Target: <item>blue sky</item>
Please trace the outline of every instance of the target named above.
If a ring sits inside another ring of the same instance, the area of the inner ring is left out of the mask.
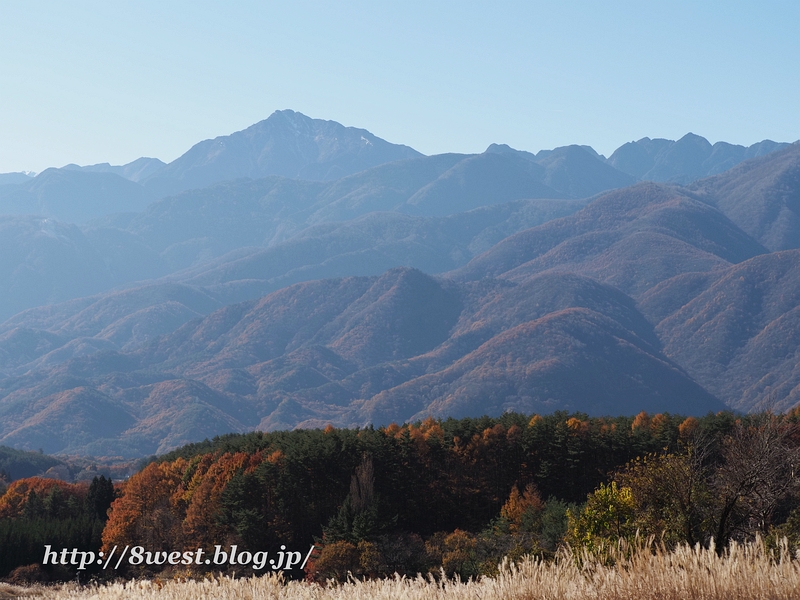
[[[589,144],[606,155],[622,143],[646,136],[675,139],[690,131],[709,138],[748,145],[766,138],[787,142],[800,138],[800,34],[800,1],[637,1],[417,2],[238,2],[232,7],[221,2],[7,1],[0,2],[0,172],[41,169],[67,164],[124,163],[145,155],[172,161],[199,140],[240,130],[284,108],[362,128],[393,142],[407,144],[427,154],[449,151],[480,152],[493,141],[532,151],[573,143]]]

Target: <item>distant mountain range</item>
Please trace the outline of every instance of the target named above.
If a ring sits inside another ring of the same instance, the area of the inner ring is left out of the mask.
[[[760,157],[786,147],[788,144],[765,140],[747,147],[722,142],[718,142],[712,146],[705,138],[689,133],[678,141],[645,138],[625,144],[616,150],[607,161],[611,166],[640,180],[686,184],[698,179],[721,173],[748,159]]]
[[[781,411],[800,402],[797,254],[800,250],[800,146],[767,141],[745,148],[688,135],[676,142],[645,139],[622,146],[608,160],[583,145],[532,153],[493,144],[483,154],[426,156],[359,130],[281,110],[248,130],[200,143],[170,165],[148,158],[120,167],[70,165],[0,186],[0,283],[7,292],[0,301],[0,445],[83,454],[142,456],[229,431],[398,422],[410,419],[564,409],[599,414],[666,411],[698,414],[730,408],[745,411],[769,405]]]
[[[79,171],[66,168],[64,169],[48,169],[37,176],[17,185],[0,186],[0,214],[13,215],[40,215],[70,223],[79,223],[101,215],[120,212],[136,212],[144,210],[155,198],[147,190],[133,182],[112,173]]]
[[[314,119],[290,110],[282,110],[242,131],[200,142],[168,165],[155,158],[140,158],[126,165],[114,166],[107,163],[85,166],[70,164],[58,169],[49,169],[36,176],[47,181],[34,186],[28,173],[0,173],[0,214],[40,215],[76,223],[121,212],[138,212],[144,207],[137,199],[146,198],[150,201],[188,190],[202,189],[219,182],[275,176],[307,181],[333,181],[384,164],[423,156],[407,146],[389,143],[360,128],[346,127],[333,121]],[[766,155],[789,145],[766,140],[748,147],[719,142],[712,145],[704,138],[690,133],[677,141],[645,138],[622,145],[607,159],[588,146],[569,146],[533,153],[515,150],[504,144],[491,144],[485,153],[523,159],[529,166],[512,168],[514,182],[504,189],[481,176],[481,164],[495,177],[501,174],[488,156],[480,159],[477,165],[462,164],[430,190],[420,190],[421,196],[411,201],[411,205],[438,200],[436,194],[448,195],[448,183],[471,193],[473,207],[483,205],[481,196],[515,195],[527,190],[527,197],[560,197],[583,198],[640,181],[672,182],[682,184],[722,172],[747,159]],[[122,184],[107,176],[114,175],[142,186],[140,190]],[[80,179],[54,175],[58,170],[84,174]],[[530,171],[527,186],[519,179],[519,168]],[[28,185],[21,190],[1,189],[6,186]],[[47,188],[45,200],[38,188]],[[458,204],[459,211],[470,207]]]
[[[28,173],[24,172],[15,172],[11,173],[0,173],[0,186],[10,185],[14,185],[27,182],[35,176],[35,174]]]
[[[71,164],[62,167],[63,170],[69,170],[94,173],[112,173],[134,182],[140,182],[145,180],[152,175],[167,165],[164,162],[156,158],[151,158],[143,157],[122,166],[113,166],[108,163],[103,163],[87,166],[82,166]]]

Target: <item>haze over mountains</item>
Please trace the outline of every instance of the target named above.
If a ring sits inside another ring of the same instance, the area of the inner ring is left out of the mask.
[[[615,168],[640,180],[686,184],[701,178],[721,173],[748,159],[760,157],[786,147],[787,144],[765,140],[748,147],[721,142],[712,145],[702,137],[690,133],[677,141],[645,138],[625,144],[616,150],[609,158],[607,162]]]
[[[769,404],[783,410],[800,402],[797,252],[800,247],[800,146],[767,141],[745,148],[688,135],[676,142],[645,139],[622,146],[608,160],[583,145],[531,153],[493,144],[483,154],[426,156],[363,131],[281,110],[242,132],[202,142],[168,165],[145,158],[121,167],[71,165],[0,187],[2,237],[0,333],[0,444],[58,452],[140,456],[226,432],[304,426],[383,424],[410,419],[566,409],[598,414],[669,411],[697,414],[729,407],[745,411]]]

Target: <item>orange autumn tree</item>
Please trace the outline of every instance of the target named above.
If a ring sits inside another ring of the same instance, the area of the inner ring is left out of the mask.
[[[65,496],[65,500],[71,498],[80,503],[84,501],[88,488],[86,484],[71,484],[59,480],[34,477],[13,481],[8,487],[5,493],[0,499],[0,519],[11,518],[16,518],[22,515],[29,499],[35,497],[42,501],[58,487]]]
[[[226,542],[223,538],[227,531],[216,519],[221,507],[221,499],[227,485],[238,472],[250,473],[264,460],[261,452],[251,454],[240,452],[234,454],[226,453],[216,459],[202,475],[190,499],[183,525],[183,530],[186,540],[191,545],[206,548]]]
[[[114,545],[143,545],[150,551],[172,550],[181,545],[182,538],[181,525],[186,503],[182,500],[183,478],[188,465],[185,459],[180,458],[172,462],[152,463],[131,478],[125,486],[123,495],[114,501],[109,512],[109,519],[103,532],[103,550],[108,553]]]
[[[544,504],[535,486],[531,483],[527,485],[523,493],[520,493],[518,487],[514,485],[508,499],[501,509],[500,516],[508,525],[509,532],[513,534],[522,531],[537,531],[541,523],[541,516],[544,509]]]

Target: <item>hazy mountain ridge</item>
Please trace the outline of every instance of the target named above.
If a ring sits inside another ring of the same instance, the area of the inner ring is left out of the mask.
[[[149,177],[167,165],[158,158],[142,157],[124,165],[113,166],[108,163],[101,163],[93,165],[81,166],[74,164],[65,165],[62,169],[88,172],[109,173],[113,173],[131,181],[138,183]]]
[[[682,184],[687,184],[695,180],[723,172],[748,159],[759,157],[784,148],[790,144],[765,140],[747,147],[717,141],[713,146],[703,137],[689,133],[679,140],[651,139],[646,137],[634,142],[628,142],[616,150],[607,160],[609,165],[640,180]]]
[[[66,359],[71,351],[76,356],[99,349],[122,350],[160,333],[165,333],[187,321],[222,305],[258,297],[293,283],[326,277],[357,275],[378,275],[393,267],[408,265],[432,272],[443,272],[466,263],[468,259],[516,230],[573,212],[583,205],[580,201],[530,201],[513,202],[441,218],[422,218],[393,213],[373,213],[352,221],[314,226],[283,243],[270,248],[248,248],[229,253],[221,258],[149,283],[134,284],[129,288],[26,310],[0,324],[0,333],[17,328],[28,331],[30,336],[57,336],[58,346],[40,345],[35,352],[26,344],[15,350],[16,336],[0,343],[0,348],[17,357],[9,362],[1,362],[0,374],[8,375],[36,367],[43,360]],[[185,289],[214,300],[214,304],[184,306],[181,300],[173,297],[174,289]],[[103,332],[96,327],[88,331],[73,327],[79,313],[87,315],[84,320],[103,324],[109,331]],[[106,323],[104,304],[121,305],[116,321]],[[115,263],[124,264],[123,258],[134,262],[139,255],[122,245]],[[87,233],[111,235],[105,230],[91,230]],[[145,299],[145,303],[131,302],[131,298]],[[51,356],[44,356],[55,350],[59,351]]]
[[[205,315],[224,306],[221,302],[194,287],[177,284],[150,284],[130,289],[41,308],[24,311],[0,325],[0,351],[2,371],[6,375],[63,362],[68,359],[105,350],[124,350],[137,346],[165,333],[173,331],[188,321]]]
[[[795,143],[778,153],[745,162],[720,175],[695,182],[689,188],[701,198],[717,207],[742,229],[773,251],[800,247],[800,144]]]
[[[193,190],[150,204],[145,211],[115,219],[106,218],[79,229],[54,222],[53,227],[71,231],[71,236],[80,240],[81,252],[96,258],[68,263],[65,255],[57,257],[60,276],[71,281],[69,286],[54,286],[50,284],[51,258],[32,261],[16,252],[3,255],[0,272],[17,273],[22,268],[31,270],[26,280],[8,282],[15,295],[0,299],[0,316],[9,316],[28,307],[89,295],[129,282],[154,278],[209,261],[248,246],[273,247],[312,226],[337,220],[352,220],[378,210],[412,213],[422,217],[463,210],[442,211],[440,205],[456,202],[470,180],[450,187],[450,196],[439,194],[439,202],[426,209],[406,203],[419,189],[447,174],[452,165],[468,162],[461,172],[469,174],[476,162],[457,154],[394,162],[330,183],[301,181],[277,177],[221,183],[202,190]],[[403,264],[428,268],[433,262],[430,249],[387,249],[389,256],[384,255],[385,241],[376,239],[370,245],[366,240],[356,252],[368,252],[371,256],[314,255],[311,265],[320,265],[330,260],[341,265],[327,275],[372,274]],[[526,198],[531,190],[507,177],[506,163],[518,164],[518,158],[499,158],[491,160],[497,168],[480,170],[490,186],[508,185],[513,192],[496,198],[483,197],[483,205]],[[53,241],[28,236],[22,245],[38,256],[50,257]],[[554,205],[538,214],[558,216],[574,211],[578,204],[566,201],[562,208]],[[136,186],[112,174],[58,171],[60,177],[109,177]],[[87,265],[99,259],[106,265],[97,267],[98,277],[90,284],[82,275]],[[6,218],[7,227],[17,226],[21,236],[30,228],[21,224],[33,218]],[[307,274],[296,272],[288,282],[325,276],[324,268]],[[477,249],[442,265],[441,270],[453,268],[471,257]],[[492,221],[496,234],[487,233],[487,240],[495,241],[498,231],[507,232],[510,224]],[[474,242],[469,234],[456,239],[458,246],[468,246]],[[529,181],[525,169],[511,170],[523,181]],[[512,231],[536,223],[525,218]],[[277,283],[257,290],[261,294],[276,288]],[[547,195],[560,196],[548,188]],[[243,299],[235,294],[232,301]],[[475,205],[466,202],[464,209]]]
[[[13,172],[9,173],[0,173],[0,186],[11,185],[17,185],[28,181],[35,175],[24,172]]]
[[[143,213],[128,221],[124,229],[141,237],[143,241],[172,260],[173,268],[182,268],[244,246],[271,246],[286,240],[310,226],[335,221],[348,221],[375,212],[398,212],[422,217],[443,216],[522,199],[563,199],[569,196],[541,184],[530,173],[532,164],[515,156],[483,155],[443,155],[418,158],[386,164],[327,184],[275,177],[251,181],[226,182],[201,190],[191,191],[154,203]]]
[[[225,182],[150,204],[144,212],[138,212],[153,196],[139,185],[121,176],[145,182],[147,172],[154,176],[165,168],[159,160],[143,158],[115,168],[106,164],[48,170],[20,185],[9,185],[0,190],[0,207],[5,200],[6,212],[27,213],[40,212],[57,221],[93,221],[81,228],[88,246],[74,257],[86,252],[101,257],[109,274],[98,271],[98,278],[91,283],[84,277],[84,262],[69,263],[59,257],[58,266],[50,263],[52,250],[24,244],[37,259],[15,262],[18,252],[2,256],[8,273],[26,273],[7,284],[15,292],[0,302],[0,318],[29,307],[79,297],[139,280],[155,278],[209,261],[248,246],[275,246],[317,224],[356,219],[376,210],[423,216],[457,214],[469,209],[530,197],[571,198],[627,185],[634,179],[612,167],[588,146],[568,146],[533,154],[494,144],[482,155],[443,155],[395,161],[326,184],[275,177],[256,181]],[[392,266],[407,265],[434,271],[452,269],[498,240],[498,233],[509,234],[536,223],[525,222],[515,229],[506,225],[476,246],[470,238],[457,239],[447,261],[430,257],[432,248],[421,247],[409,239],[410,249],[376,242],[372,247],[361,246],[350,253],[319,256],[287,273],[275,274],[271,283],[229,283],[218,293],[229,302],[268,292],[281,285],[316,277],[376,274]],[[329,121],[312,120],[298,113],[280,111],[253,128],[232,135],[238,139],[258,139],[274,149],[294,138],[297,148],[315,127],[332,131],[361,132]],[[766,244],[771,248],[793,247],[793,211],[785,209],[776,226],[789,241]],[[363,140],[354,147],[334,144],[316,157],[332,155],[358,157]],[[723,203],[719,206],[740,225],[752,224],[747,214],[741,219]],[[50,273],[55,271],[70,284],[51,285]],[[775,147],[765,142],[746,150],[756,154]],[[110,216],[108,211],[132,211]],[[94,198],[91,207],[82,201]],[[556,209],[553,216],[566,214]],[[471,245],[467,255],[461,249]]]
[[[431,272],[443,272],[464,264],[471,257],[512,232],[578,210],[582,202],[530,200],[508,203],[441,218],[423,218],[391,213],[373,213],[352,221],[314,226],[288,241],[270,248],[243,249],[161,280],[99,295],[26,310],[0,324],[0,351],[15,356],[14,360],[1,361],[5,375],[22,372],[59,358],[64,359],[100,349],[121,350],[176,328],[185,322],[226,304],[260,296],[297,282],[326,277],[357,275],[378,275],[393,267],[409,265]],[[173,294],[177,288],[209,298],[213,303],[187,305]],[[50,342],[32,347],[15,335],[4,340],[3,334],[13,329],[25,331],[27,336],[42,337]],[[107,321],[108,305],[116,306],[115,320]],[[93,324],[90,329],[73,325],[84,322]]]
[[[635,183],[636,178],[609,165],[604,157],[596,153],[591,147],[574,145],[556,148],[552,150],[544,150],[535,155],[528,152],[515,150],[506,145],[491,144],[486,150],[486,154],[512,155],[540,165],[543,169],[543,183],[572,197],[580,198],[593,196],[606,190],[624,187]]]
[[[81,223],[97,217],[113,213],[142,211],[156,198],[146,190],[137,184],[111,172],[95,172],[64,169],[48,169],[28,181],[15,185],[0,186],[0,215],[39,215],[70,223]]]
[[[554,270],[582,273],[613,283],[629,294],[638,295],[663,280],[686,271],[705,271],[727,267],[730,263],[742,261],[767,251],[739,229],[717,210],[688,196],[679,189],[650,183],[642,183],[632,187],[608,193],[574,214],[510,236],[454,273],[459,280],[473,280],[488,275],[521,281],[533,274]]]
[[[0,316],[7,317],[33,306],[59,302],[107,290],[126,281],[166,274],[157,254],[121,233],[99,246],[91,232],[83,232],[78,227],[39,217],[0,217],[0,279],[4,293],[0,299]]]
[[[104,217],[82,228],[35,217],[5,217],[6,247],[0,278],[12,290],[34,290],[34,302],[69,301],[27,310],[0,324],[0,443],[73,452],[138,456],[229,431],[368,422],[515,410],[548,412],[560,408],[598,413],[631,410],[703,412],[728,405],[747,410],[774,398],[781,409],[796,403],[798,340],[796,251],[770,254],[767,249],[793,244],[795,203],[799,188],[796,147],[785,148],[685,188],[647,183],[626,187],[634,178],[615,169],[589,148],[574,146],[533,154],[493,145],[484,154],[421,156],[390,162],[329,182],[276,176],[223,182],[151,203],[145,211]],[[651,139],[662,177],[672,170],[695,173],[744,155],[737,148],[688,135],[677,143]],[[66,168],[55,172],[58,177],[119,177],[112,172]],[[615,188],[588,203],[579,195]],[[435,279],[407,266],[450,274]],[[772,147],[765,143],[745,150],[756,154]],[[108,423],[94,418],[95,411],[108,412]]]
[[[674,405],[669,393],[678,393],[702,413],[722,406],[665,358],[656,347],[651,327],[637,312],[631,301],[615,290],[575,276],[548,275],[521,295],[539,298],[526,309],[519,307],[516,284],[463,285],[438,281],[415,270],[395,269],[379,277],[321,281],[297,284],[255,301],[223,308],[127,354],[95,354],[0,383],[0,413],[5,415],[2,441],[19,445],[23,439],[49,440],[47,450],[64,450],[65,438],[56,436],[45,424],[53,410],[77,420],[88,410],[113,410],[116,416],[103,435],[74,438],[67,449],[83,452],[100,447],[113,452],[152,452],[200,436],[255,427],[295,426],[325,420],[341,424],[364,423],[371,419],[406,419],[427,409],[438,414],[450,406],[454,382],[465,388],[463,412],[485,411],[468,398],[485,397],[488,389],[515,390],[514,409],[528,411],[565,405],[594,413],[605,410],[610,396],[622,394],[635,404],[663,411]],[[605,391],[600,395],[595,375],[572,379],[569,385],[555,385],[552,373],[576,367],[590,374],[603,373]],[[490,313],[506,314],[492,325],[477,313],[490,302],[506,307]],[[489,364],[504,365],[504,373],[486,370]],[[173,390],[171,400],[164,398],[164,386]],[[407,398],[402,407],[389,398]],[[565,294],[561,279],[573,291]],[[539,359],[526,363],[532,351]],[[597,354],[591,348],[608,349]]]
[[[664,343],[665,353],[687,369],[697,381],[733,408],[745,411],[770,408],[783,411],[800,402],[800,308],[800,249],[758,256],[728,269],[704,288],[700,288],[685,304],[661,320],[656,329]]]

